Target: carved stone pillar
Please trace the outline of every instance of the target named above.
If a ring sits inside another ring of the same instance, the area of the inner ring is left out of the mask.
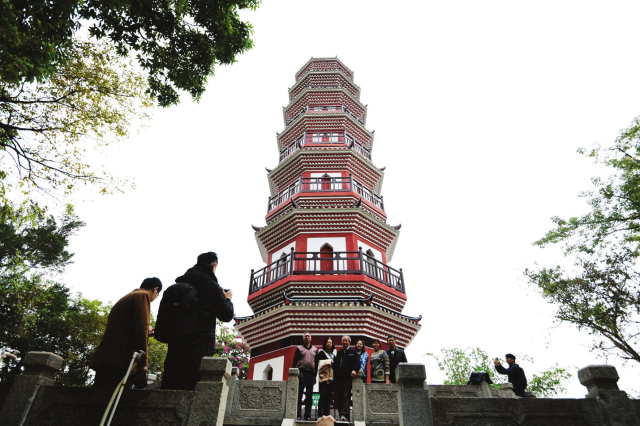
[[[299,369],[295,368],[290,368],[288,371],[288,378],[286,390],[285,415],[282,424],[283,426],[292,425],[295,423],[297,415],[298,379],[299,373]]]
[[[232,367],[231,374],[231,378],[227,382],[228,390],[228,394],[225,412],[225,417],[229,417],[231,416],[234,400],[234,394],[236,391],[237,385],[236,387],[236,382],[238,379],[238,367]]]
[[[24,372],[15,378],[0,413],[0,424],[10,426],[21,426],[24,422],[33,401],[41,385],[50,386],[54,384],[52,377],[54,372],[59,371],[63,363],[63,358],[52,353],[44,352],[28,352],[23,361]]]
[[[608,365],[592,365],[578,370],[578,377],[581,384],[588,388],[589,392],[585,398],[596,398],[606,413],[606,417],[610,426],[625,426],[640,425],[640,420],[637,416],[634,410],[635,407],[628,398],[626,392],[619,390],[617,383],[619,377],[615,367]]]
[[[398,400],[399,422],[401,426],[433,426],[433,419],[430,398],[428,390],[426,386],[426,372],[424,364],[412,363],[400,363],[396,369],[396,379],[399,387]]]
[[[230,378],[232,366],[227,358],[217,357],[203,357],[200,368],[201,380],[197,383],[193,400],[190,410],[187,426],[222,426],[226,407],[229,388],[227,382]]]
[[[355,426],[365,426],[365,395],[364,384],[362,380],[363,373],[361,369],[357,374],[356,378],[352,379],[352,395],[353,421]]]

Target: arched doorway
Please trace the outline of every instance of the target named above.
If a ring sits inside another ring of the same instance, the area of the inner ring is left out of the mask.
[[[326,242],[320,249],[320,271],[333,271],[334,269],[333,260],[334,256],[333,247]]]

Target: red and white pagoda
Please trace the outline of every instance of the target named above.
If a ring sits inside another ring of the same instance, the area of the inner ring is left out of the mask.
[[[420,317],[409,317],[401,313],[407,298],[402,270],[389,267],[399,235],[400,226],[388,226],[381,189],[384,172],[372,163],[373,133],[365,128],[367,108],[360,101],[360,89],[353,81],[353,72],[336,58],[311,58],[296,75],[296,83],[289,90],[290,103],[283,111],[285,130],[278,135],[279,163],[274,170],[267,169],[271,194],[264,228],[253,227],[265,267],[251,273],[248,301],[255,315],[236,319],[236,328],[252,349],[248,379],[287,380],[296,346],[302,344],[302,334],[308,330],[312,335],[312,344],[320,347],[326,336],[331,336],[338,347],[343,334],[350,335],[353,343],[363,337],[368,351],[372,352],[372,340],[377,338],[386,343],[387,335],[394,335],[400,347],[407,347],[420,329]]]

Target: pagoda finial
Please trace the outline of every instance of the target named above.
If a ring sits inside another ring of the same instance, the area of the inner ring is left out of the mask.
[[[396,230],[400,230],[402,225],[400,224],[396,226],[394,226],[392,227]]]
[[[272,171],[272,169],[270,169],[266,167],[265,166],[265,170],[269,173],[273,172]]]
[[[264,228],[265,227],[257,227],[253,225],[251,225],[251,226],[255,232],[257,232]]]
[[[386,169],[386,166],[383,167],[378,170],[383,171]]]

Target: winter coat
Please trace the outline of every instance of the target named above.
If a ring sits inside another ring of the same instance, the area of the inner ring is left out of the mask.
[[[391,383],[396,383],[396,368],[400,362],[408,362],[404,351],[396,346],[393,356],[390,349],[386,351],[389,357],[390,367],[390,372],[389,379]]]
[[[90,362],[90,368],[101,367],[115,367],[123,369],[127,369],[132,358],[133,353],[142,350],[146,353],[138,365],[147,365],[148,337],[150,318],[150,294],[142,289],[137,289],[123,297],[115,304],[111,310],[103,337]]]
[[[224,322],[228,322],[232,320],[234,316],[234,307],[232,301],[225,297],[223,290],[218,283],[217,279],[212,270],[210,265],[197,263],[194,267],[187,270],[185,274],[177,278],[175,283],[187,283],[193,285],[198,291],[199,321],[199,336],[204,337],[204,336],[215,337],[216,319],[217,318]]]
[[[356,371],[357,363],[359,357],[355,349],[349,348],[346,352],[341,347],[337,352],[333,367],[334,373],[334,381],[347,380],[351,380],[351,375],[352,371]]]

